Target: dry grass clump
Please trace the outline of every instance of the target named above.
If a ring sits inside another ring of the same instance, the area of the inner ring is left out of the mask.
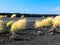
[[[41,17],[44,18],[44,16]]]
[[[52,21],[53,27],[60,27],[60,21],[59,23],[60,19],[60,16],[56,16]]]
[[[5,18],[7,18],[7,15],[5,15]]]
[[[3,30],[3,20],[0,20],[0,32],[4,31]]]
[[[0,15],[0,18],[7,18],[7,15]]]
[[[11,32],[17,31],[18,30],[22,30],[26,28],[26,19],[24,18],[25,19],[21,19],[16,22],[12,24],[11,28]]]
[[[25,16],[23,15],[19,18],[23,19]]]
[[[44,26],[52,26],[52,19],[54,18],[50,17],[47,17],[46,21],[45,19],[45,22]]]
[[[5,18],[5,16],[4,15],[0,15],[0,18]]]
[[[49,26],[53,25],[52,24],[52,19],[54,18],[51,17],[47,17],[49,18],[44,19],[41,21],[36,21],[34,25],[35,25],[35,28],[39,28]]]
[[[14,23],[13,19],[12,21],[7,22],[6,26],[8,27],[12,25]]]
[[[16,16],[16,14],[14,14],[10,17],[13,18],[17,17]]]
[[[41,26],[40,22],[41,24],[41,21],[36,21],[34,25],[36,29],[37,28],[40,28]]]
[[[10,36],[10,40],[14,39],[15,37],[16,39],[16,35],[17,36],[15,32],[19,30],[24,30],[26,27],[26,18],[22,19],[21,19],[15,22],[11,25],[11,30],[9,31],[13,34]]]

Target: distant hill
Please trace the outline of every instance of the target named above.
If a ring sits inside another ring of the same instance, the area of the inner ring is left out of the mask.
[[[16,14],[18,18],[19,17],[22,15],[24,15],[26,17],[40,17],[45,16],[46,17],[51,16],[55,16],[59,14],[27,14],[23,13],[25,14],[19,13],[0,13],[0,15],[7,15],[9,18],[12,14]]]

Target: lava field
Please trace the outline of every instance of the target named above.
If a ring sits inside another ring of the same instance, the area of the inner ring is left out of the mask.
[[[10,39],[9,41],[10,37],[9,33],[10,27],[6,27],[5,25],[7,21],[13,20],[17,21],[19,18],[10,19],[12,18],[6,18],[0,19],[0,20],[4,20],[4,27],[5,33],[3,30],[3,33],[0,33],[0,45],[60,45],[60,33],[58,33],[50,34],[49,31],[51,28],[52,27],[43,27],[45,28],[41,29],[43,33],[44,32],[43,34],[39,35],[37,35],[37,32],[40,30],[36,29],[33,29],[35,28],[31,25],[34,25],[34,22],[37,18],[37,20],[41,19],[40,20],[44,18],[38,17],[26,17],[27,21],[27,25],[28,24],[26,29],[24,30],[23,30],[16,32],[17,35],[15,39],[11,40]],[[60,30],[60,29],[59,28],[59,30]]]

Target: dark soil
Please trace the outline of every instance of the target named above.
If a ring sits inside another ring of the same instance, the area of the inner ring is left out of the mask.
[[[21,31],[16,32],[17,35],[15,39],[10,40],[9,41],[10,37],[9,33],[10,27],[8,27],[4,26],[4,30],[6,30],[2,33],[0,33],[0,45],[60,45],[60,33],[58,33],[50,34],[49,31],[51,28],[52,27],[46,27],[43,29],[37,30],[39,29],[34,29],[34,27],[32,25],[34,24],[34,20],[37,19],[37,18],[32,18],[35,19],[31,21],[33,22],[27,23],[28,24],[26,29]],[[10,20],[14,20],[12,19],[6,18],[8,19],[1,19],[5,21],[4,24],[8,21]],[[37,35],[38,32],[36,31],[39,31],[42,30],[41,32],[42,32],[44,33],[40,35],[40,34]],[[18,18],[16,18],[16,20],[14,18],[15,22]],[[28,20],[29,21],[31,18]],[[40,18],[38,18],[38,19],[39,19]],[[8,31],[7,32],[7,30],[8,30]]]

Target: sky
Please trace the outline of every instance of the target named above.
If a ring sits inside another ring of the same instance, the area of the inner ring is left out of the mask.
[[[2,12],[7,13],[7,12],[10,13],[23,13],[36,14],[60,14],[60,0],[0,0],[0,13],[4,13]]]

